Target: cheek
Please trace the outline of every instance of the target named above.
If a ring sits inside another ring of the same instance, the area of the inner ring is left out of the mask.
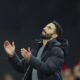
[[[48,34],[53,34],[53,31],[52,30],[48,30],[47,33]]]

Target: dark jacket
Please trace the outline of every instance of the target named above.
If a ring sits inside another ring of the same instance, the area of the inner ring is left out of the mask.
[[[32,74],[32,70],[33,68],[37,69],[38,75],[38,80],[62,80],[61,73],[61,67],[64,62],[64,53],[66,52],[65,48],[66,49],[65,45],[62,43],[64,41],[60,42],[56,40],[52,40],[50,41],[49,41],[45,47],[41,57],[41,61],[37,59],[36,58],[37,53],[39,49],[42,45],[42,43],[37,43],[37,45],[36,45],[31,49],[32,55],[31,60],[27,63],[24,59],[20,59],[17,55],[16,53],[13,57],[14,58],[9,58],[9,60],[10,62],[17,71],[25,73],[24,78],[24,80],[31,80]]]

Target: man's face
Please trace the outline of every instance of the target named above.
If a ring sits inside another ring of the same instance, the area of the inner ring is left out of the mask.
[[[47,24],[43,29],[42,32],[42,37],[48,39],[52,38],[53,35],[56,34],[56,28],[54,24],[52,23]]]

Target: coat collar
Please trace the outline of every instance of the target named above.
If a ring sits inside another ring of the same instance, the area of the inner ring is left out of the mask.
[[[49,41],[48,41],[46,45],[46,47],[49,47],[54,45],[55,43],[60,44],[60,42],[59,42],[55,39],[56,40],[53,39]],[[37,44],[41,47],[43,44],[42,39],[40,40],[38,40]]]

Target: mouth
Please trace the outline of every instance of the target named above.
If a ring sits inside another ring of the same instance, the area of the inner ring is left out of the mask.
[[[42,32],[45,33],[47,32],[43,29]]]
[[[43,29],[42,33],[45,34],[46,33]]]

